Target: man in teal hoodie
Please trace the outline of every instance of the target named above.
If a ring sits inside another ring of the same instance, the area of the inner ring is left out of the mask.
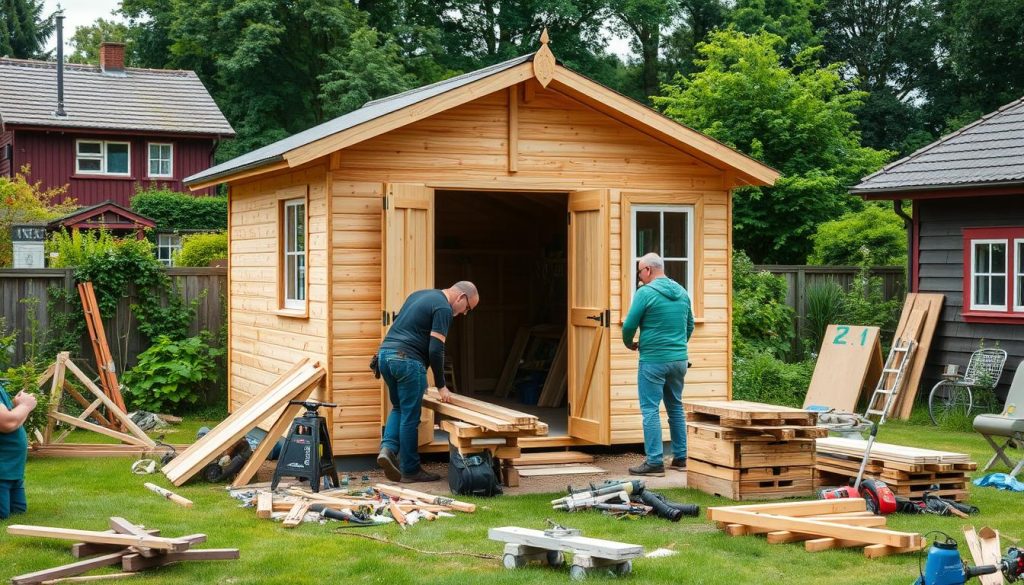
[[[639,466],[628,469],[633,475],[664,476],[663,447],[659,403],[664,400],[668,417],[673,455],[670,467],[679,470],[686,470],[686,433],[682,397],[684,379],[687,369],[687,345],[695,327],[689,294],[683,287],[665,274],[663,258],[653,252],[639,258],[637,278],[643,285],[636,292],[623,325],[623,342],[628,349],[639,350],[638,388],[639,402],[642,417],[646,460]],[[640,331],[639,343],[633,341],[638,327]]]
[[[30,413],[37,406],[36,396],[30,393],[20,392],[12,398],[0,384],[0,520],[7,519],[10,515],[25,512],[27,508],[24,479],[28,445],[26,432],[23,426]]]

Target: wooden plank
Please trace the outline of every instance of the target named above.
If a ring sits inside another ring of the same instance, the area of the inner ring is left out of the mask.
[[[81,541],[91,543],[112,544],[127,546],[140,546],[163,550],[176,551],[187,550],[191,543],[187,540],[156,537],[148,535],[144,536],[124,535],[93,531],[28,525],[11,525],[6,528],[9,535]]]
[[[103,401],[108,410],[108,415],[112,416],[118,420],[126,431],[139,439],[146,445],[150,447],[155,447],[156,443],[130,419],[124,411],[123,411],[92,382],[68,357],[64,361],[65,368],[69,371],[97,398]]]
[[[301,524],[311,504],[311,502],[304,500],[294,503],[281,525],[286,528],[293,528]]]
[[[119,545],[80,542],[72,545],[71,552],[75,558],[83,558],[99,554],[104,554],[121,551],[127,547]],[[154,536],[160,536],[160,530],[156,529],[146,529],[147,534]],[[112,530],[107,530],[108,533],[116,533]]]
[[[524,466],[535,465],[561,464],[572,463],[593,463],[595,456],[577,451],[557,451],[555,452],[538,452],[524,453],[519,457],[513,460],[513,465],[520,468]]]
[[[384,484],[375,484],[374,489],[380,492],[394,497],[406,499],[417,500],[430,504],[444,505],[456,510],[469,513],[475,512],[476,508],[475,504],[467,503],[442,496],[437,496],[427,493],[405,488],[401,488]]]
[[[81,429],[88,430],[117,439],[121,441],[142,447],[148,447],[147,443],[134,436],[109,429],[65,414],[60,412],[52,412],[49,416],[58,421],[62,422]]]
[[[811,534],[842,539],[855,539],[866,544],[881,544],[901,548],[920,545],[923,541],[922,535],[868,527],[850,526],[821,521],[721,507],[708,509],[709,518],[714,521],[735,523],[765,528]]]
[[[518,426],[531,426],[536,424],[538,417],[533,415],[459,394],[452,393],[449,404],[477,412],[496,419],[507,420],[512,424]],[[429,398],[440,403],[440,397],[436,388],[432,387],[427,389],[424,400]]]
[[[262,491],[258,493],[257,500],[257,517],[267,519],[271,517],[274,505],[273,492],[267,491]]]
[[[123,518],[114,516],[109,518],[109,525],[113,533],[138,536],[142,537],[149,536],[149,533],[142,527],[135,525]],[[133,547],[141,556],[150,557],[159,554],[151,548],[147,547]]]
[[[515,467],[521,477],[547,476],[566,475],[589,474],[595,474],[608,473],[605,469],[597,466],[571,465],[559,465],[559,466],[547,468],[537,467]]]
[[[690,400],[684,400],[684,406],[687,413],[691,412],[715,415],[727,419],[743,419],[747,420],[770,419],[798,419],[807,420],[809,424],[814,424],[816,417],[814,413],[801,409],[747,401]]]
[[[277,442],[287,431],[303,406],[290,404],[273,425],[232,482],[230,487],[239,488],[250,482],[270,454]]]
[[[566,398],[567,386],[568,364],[567,346],[568,336],[563,332],[550,367],[548,371],[538,399],[538,406],[547,407],[559,407]]]
[[[871,456],[872,460],[899,462],[922,465],[929,464],[956,463],[972,463],[968,454],[876,442],[872,445]],[[857,439],[850,439],[838,437],[830,437],[816,439],[816,451],[824,453],[835,453],[860,459],[863,455],[868,441]]]
[[[864,547],[864,553],[866,558],[877,558],[894,554],[899,554],[917,552],[926,547],[928,543],[922,542],[921,544],[907,547],[895,547],[878,544],[869,545]]]
[[[423,400],[423,406],[443,415],[450,416],[458,419],[487,429],[500,432],[513,432],[519,430],[519,426],[504,419],[500,419],[452,404],[441,402],[438,398],[425,394]]]
[[[923,372],[941,313],[944,295],[940,294],[934,294],[916,293],[915,306],[926,303],[928,313],[921,332],[913,363],[906,377],[905,391],[901,393],[901,399],[898,404],[898,410],[893,409],[899,420],[907,420],[910,416],[919,388]]]
[[[488,539],[515,544],[520,544],[550,550],[568,552],[600,558],[623,561],[639,557],[643,554],[643,547],[639,545],[618,542],[581,536],[561,537],[553,537],[545,535],[544,531],[511,526],[488,529]]]
[[[498,397],[505,397],[511,389],[515,374],[530,336],[530,328],[523,326],[518,329],[516,335],[504,366],[495,388],[494,396]]]
[[[41,583],[45,581],[78,575],[94,569],[108,566],[120,563],[123,556],[131,552],[128,548],[124,550],[60,566],[12,577],[10,582],[15,585],[25,585]]]
[[[811,406],[827,406],[841,412],[853,412],[864,389],[872,390],[881,372],[882,358],[878,327],[842,325],[828,325],[822,343],[809,387],[803,404],[804,408]]]
[[[866,503],[862,498],[852,498],[854,499],[818,500],[795,502],[741,505],[728,507],[728,509],[782,515],[791,517],[820,516],[834,514],[847,514],[863,512],[867,510]],[[716,508],[709,508],[708,517],[713,521],[711,510]]]
[[[179,552],[172,552],[152,558],[146,558],[140,555],[126,555],[122,561],[122,571],[135,572],[154,567],[161,566],[171,563],[185,561],[234,560],[240,558],[240,553],[238,549],[230,548],[222,549],[198,549]]]

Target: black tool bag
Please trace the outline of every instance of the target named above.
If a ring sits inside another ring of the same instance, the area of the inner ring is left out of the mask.
[[[450,463],[448,469],[449,487],[454,494],[476,496],[493,496],[502,494],[502,490],[495,472],[493,460],[489,451],[464,457],[454,446],[450,446]]]

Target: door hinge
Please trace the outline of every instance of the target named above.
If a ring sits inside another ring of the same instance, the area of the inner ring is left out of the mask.
[[[382,326],[387,326],[390,322],[389,318],[389,314],[386,310],[382,310],[382,318],[381,320]]]
[[[607,328],[610,328],[611,321],[610,316],[610,309],[606,309],[603,315],[603,320],[602,325]]]
[[[385,210],[389,209],[388,208],[388,197],[386,194],[382,199],[382,208]]]

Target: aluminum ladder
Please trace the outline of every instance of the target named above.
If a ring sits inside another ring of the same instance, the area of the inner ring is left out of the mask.
[[[878,382],[870,399],[864,417],[868,418],[873,415],[880,415],[879,424],[884,423],[896,398],[917,344],[912,340],[896,340],[888,355]],[[880,409],[875,407],[884,397],[884,402]],[[891,385],[886,384],[891,381]]]

